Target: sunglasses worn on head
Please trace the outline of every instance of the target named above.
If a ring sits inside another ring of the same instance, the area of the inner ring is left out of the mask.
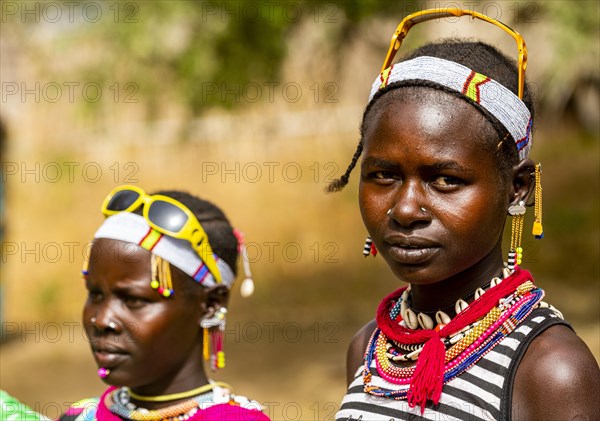
[[[193,248],[198,254],[213,276],[217,283],[221,283],[221,276],[206,234],[200,223],[190,210],[180,202],[170,197],[162,195],[148,195],[140,187],[126,185],[117,187],[108,194],[102,205],[102,213],[107,216],[123,212],[133,212],[143,204],[142,215],[150,226],[157,231],[171,237],[189,241]]]
[[[384,62],[381,71],[382,72],[389,67],[396,53],[400,47],[409,30],[415,25],[422,22],[430,20],[453,16],[458,17],[465,15],[469,15],[475,18],[481,19],[502,29],[513,37],[517,44],[519,54],[518,63],[518,98],[523,99],[524,76],[527,65],[527,52],[525,42],[520,34],[501,22],[480,13],[473,11],[454,8],[444,8],[442,9],[430,9],[424,10],[411,14],[404,18],[398,26],[393,36]]]

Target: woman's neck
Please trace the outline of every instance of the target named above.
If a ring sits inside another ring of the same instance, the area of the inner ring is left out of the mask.
[[[147,386],[133,387],[131,389],[135,394],[147,397],[152,397],[179,394],[193,390],[206,385],[210,383],[204,369],[202,359],[202,353],[197,353],[197,361],[192,361],[185,365],[183,369],[179,371],[179,375]],[[148,409],[154,409],[163,408],[190,399],[189,397],[162,402],[155,402],[138,400],[132,397],[131,401],[135,404]],[[192,377],[188,373],[194,373]]]
[[[503,266],[502,253],[499,248],[491,253],[479,262],[465,270],[439,282],[431,284],[420,285],[416,284],[411,284],[411,307],[416,311],[421,312],[434,313],[438,310],[449,309],[453,311],[455,303],[459,299],[464,299],[469,296],[478,288],[483,288],[490,282],[493,277],[501,276]]]

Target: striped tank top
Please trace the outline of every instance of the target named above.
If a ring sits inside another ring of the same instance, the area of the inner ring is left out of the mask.
[[[516,370],[526,350],[533,339],[549,327],[557,324],[570,325],[564,321],[550,308],[536,308],[518,327],[485,355],[472,367],[443,386],[441,398],[437,407],[429,401],[423,414],[420,407],[410,408],[406,400],[398,400],[366,394],[363,390],[363,365],[358,369],[336,416],[337,421],[354,420],[371,421],[430,420],[443,421],[510,420],[512,413],[512,388]],[[387,387],[393,386],[379,376],[373,359],[370,370],[372,374],[372,384]]]

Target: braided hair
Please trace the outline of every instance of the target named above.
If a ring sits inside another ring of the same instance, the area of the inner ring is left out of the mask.
[[[513,138],[499,121],[490,113],[478,104],[460,93],[432,82],[423,80],[407,80],[390,84],[376,93],[364,111],[360,131],[360,140],[351,161],[343,175],[326,186],[326,192],[336,192],[342,190],[348,183],[350,175],[362,153],[364,136],[371,121],[371,117],[388,102],[379,100],[384,97],[395,99],[400,97],[399,88],[414,87],[427,88],[446,92],[470,103],[490,122],[497,136],[491,136],[497,146],[496,150],[501,174],[506,175],[518,161],[517,151]],[[456,62],[487,76],[503,85],[514,93],[518,93],[518,75],[516,63],[493,46],[479,41],[468,41],[450,38],[427,44],[411,52],[400,61],[405,61],[424,56],[434,57]],[[524,88],[523,101],[529,110],[533,122],[534,116],[534,105],[530,87],[526,82]]]

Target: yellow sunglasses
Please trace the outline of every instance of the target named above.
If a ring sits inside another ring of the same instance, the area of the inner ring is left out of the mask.
[[[446,8],[444,9],[430,9],[424,10],[411,14],[404,18],[398,26],[391,40],[389,48],[384,62],[380,72],[382,72],[390,66],[395,55],[409,31],[415,25],[425,21],[447,17],[460,17],[466,15],[483,20],[496,26],[502,29],[513,37],[516,42],[519,55],[518,60],[518,96],[521,100],[523,96],[524,78],[527,65],[527,52],[525,42],[520,34],[501,22],[477,12],[455,8]]]
[[[148,195],[140,187],[125,185],[113,189],[106,197],[102,205],[102,213],[107,216],[123,212],[132,212],[143,205],[142,215],[150,226],[157,231],[171,237],[189,241],[215,279],[216,283],[221,283],[221,275],[208,240],[208,236],[195,216],[186,206],[173,198],[162,195]]]

